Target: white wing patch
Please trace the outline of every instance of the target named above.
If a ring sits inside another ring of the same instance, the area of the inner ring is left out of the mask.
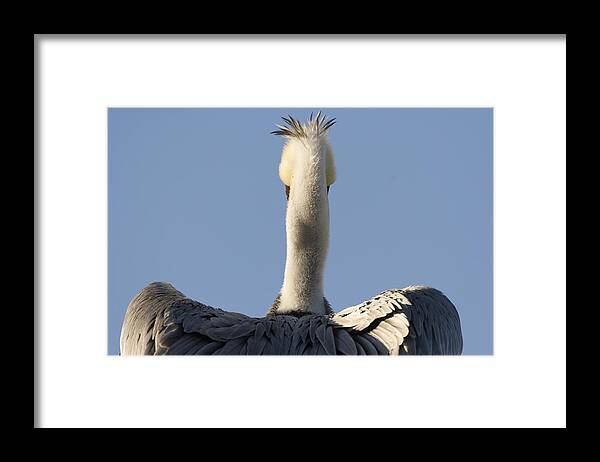
[[[356,333],[362,333],[375,339],[385,346],[390,355],[398,355],[402,346],[407,353],[407,346],[402,344],[409,333],[410,323],[403,311],[412,304],[399,290],[389,290],[381,293],[371,299],[360,304],[345,309],[332,316],[331,321],[335,326],[344,328]]]

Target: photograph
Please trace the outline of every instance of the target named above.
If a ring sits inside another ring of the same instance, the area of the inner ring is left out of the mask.
[[[492,258],[492,170],[493,108],[158,108],[108,108],[109,355],[489,355],[493,353]]]
[[[358,429],[566,428],[566,341],[549,348],[566,335],[566,34],[164,34],[34,34],[34,429]]]

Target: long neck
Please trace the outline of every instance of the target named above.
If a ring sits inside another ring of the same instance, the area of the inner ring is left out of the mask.
[[[278,312],[283,313],[293,311],[299,311],[325,314],[323,283],[324,267],[327,254],[329,237],[329,210],[326,183],[326,151],[323,143],[319,138],[308,140],[298,141],[286,214],[287,251],[284,280]]]

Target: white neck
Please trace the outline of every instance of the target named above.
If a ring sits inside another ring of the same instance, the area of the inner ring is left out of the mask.
[[[294,164],[286,215],[287,252],[284,279],[278,312],[282,313],[294,311],[300,311],[325,314],[326,310],[324,302],[323,279],[324,267],[327,254],[329,237],[329,210],[326,183],[326,141],[320,137],[315,136],[308,139],[292,140],[295,146]]]

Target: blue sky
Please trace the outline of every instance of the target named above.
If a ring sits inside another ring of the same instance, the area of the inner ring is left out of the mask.
[[[424,283],[442,290],[458,308],[463,329],[464,354],[492,354],[492,108],[409,108],[397,109],[305,108],[217,109],[109,108],[108,117],[109,240],[108,245],[108,354],[118,354],[121,324],[129,301],[150,281],[168,281],[191,298],[215,307],[259,317],[265,314],[282,285],[285,260],[285,194],[276,172],[284,139],[269,134],[284,114],[305,120],[313,109],[338,119],[329,136],[336,157],[337,180],[330,190],[330,246],[325,275],[325,294],[335,311],[354,305],[386,289]]]

